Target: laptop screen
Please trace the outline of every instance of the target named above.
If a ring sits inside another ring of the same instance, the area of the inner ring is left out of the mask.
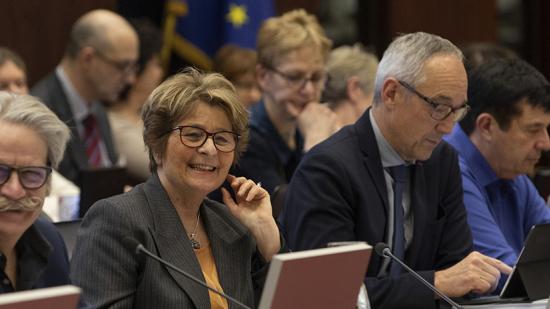
[[[275,255],[272,260],[260,302],[259,308],[285,309],[310,308],[322,309],[327,308],[355,308],[360,288],[365,277],[372,250],[372,247],[364,243],[336,247],[310,250],[290,253],[286,253]]]
[[[524,244],[512,273],[509,277],[500,295],[502,298],[521,297],[527,296],[531,301],[540,299],[547,298],[550,293],[550,224],[540,224],[532,227],[524,243]]]

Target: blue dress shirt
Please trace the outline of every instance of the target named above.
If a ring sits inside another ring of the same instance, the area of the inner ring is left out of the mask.
[[[464,202],[474,240],[474,249],[484,254],[498,259],[511,266],[515,264],[529,230],[533,225],[550,222],[550,209],[540,195],[529,178],[524,174],[510,180],[499,179],[484,157],[472,142],[459,125],[456,125],[452,133],[444,138],[458,151],[464,191]],[[505,277],[504,275],[499,286],[499,291],[503,284]]]

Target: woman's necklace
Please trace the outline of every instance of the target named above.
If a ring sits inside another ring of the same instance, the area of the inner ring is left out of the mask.
[[[197,231],[200,220],[200,211],[198,211],[196,224],[193,230],[189,235],[189,238],[192,245],[193,249],[197,250],[201,248],[201,245],[198,239],[197,238]]]

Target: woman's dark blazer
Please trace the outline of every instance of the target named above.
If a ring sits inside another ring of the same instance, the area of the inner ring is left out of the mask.
[[[135,245],[130,245],[132,239],[142,244],[148,250],[198,278],[204,280],[199,264],[183,226],[157,175],[153,174],[146,183],[137,186],[131,191],[122,195],[99,201],[91,207],[83,221],[71,262],[71,276],[75,284],[82,287],[84,299],[89,303],[100,308],[210,308],[208,290],[203,287],[152,259],[136,254]],[[258,252],[253,238],[246,228],[234,219],[225,206],[216,202],[206,199],[201,208],[201,214],[210,242],[217,268],[219,279],[224,292],[251,307],[255,307],[255,298],[260,295],[268,266]],[[236,308],[230,303],[229,308]]]

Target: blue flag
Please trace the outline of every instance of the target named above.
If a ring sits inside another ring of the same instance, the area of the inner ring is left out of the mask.
[[[225,44],[230,43],[243,47],[255,49],[257,32],[262,22],[274,14],[273,0],[179,0],[175,5],[180,5],[179,10],[170,9],[170,5],[174,5],[174,1],[167,5],[167,17],[165,33],[165,40],[178,55],[193,64],[205,69],[209,69],[212,63],[211,59],[219,48]],[[170,25],[170,15],[175,13],[176,19]],[[169,30],[173,30],[173,37],[170,37]]]

